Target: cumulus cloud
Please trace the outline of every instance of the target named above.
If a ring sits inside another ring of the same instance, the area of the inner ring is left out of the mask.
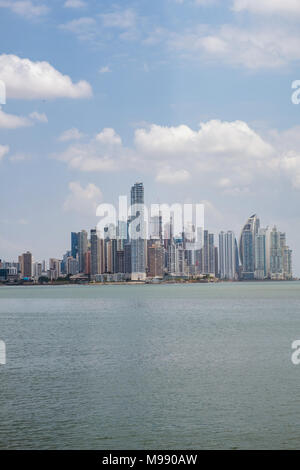
[[[0,143],[0,161],[2,160],[5,155],[9,152],[9,146],[5,145],[1,145]]]
[[[74,211],[84,215],[95,215],[96,209],[102,199],[102,193],[100,189],[93,183],[89,183],[84,189],[79,182],[69,182],[69,193],[64,203],[63,207],[64,211]]]
[[[98,134],[87,143],[75,143],[71,145],[63,152],[55,156],[58,159],[67,163],[70,168],[86,172],[95,171],[101,171],[105,172],[112,171],[117,171],[130,164],[130,151],[122,146],[122,142],[120,136],[112,129],[106,128]]]
[[[9,8],[12,12],[27,18],[35,18],[40,17],[48,13],[49,9],[46,5],[37,2],[33,2],[29,0],[19,0],[15,1],[11,0],[0,0],[0,8]]]
[[[211,179],[210,186],[220,188],[225,191],[233,191],[238,192],[242,187],[244,192],[258,178],[273,177],[279,170],[279,162],[276,151],[271,142],[263,138],[246,123],[242,121],[229,122],[217,120],[211,120],[200,125],[196,131],[185,125],[174,127],[161,126],[153,124],[144,128],[135,129],[133,148],[124,147],[120,136],[111,128],[104,129],[87,143],[76,143],[71,145],[61,154],[55,155],[58,159],[67,163],[70,168],[86,172],[95,171],[104,172],[121,171],[126,168],[141,173],[148,172],[153,173],[156,181],[160,183],[175,184],[184,183],[194,176],[205,185]]]
[[[79,140],[84,137],[84,134],[81,132],[76,128],[72,128],[63,132],[60,136],[58,140],[62,142],[65,142],[75,140]]]
[[[169,165],[158,170],[158,172],[155,178],[157,182],[165,184],[174,184],[181,183],[185,182],[189,180],[191,175],[188,171],[183,169],[177,170],[172,169]]]
[[[0,129],[15,129],[23,127],[27,127],[32,125],[32,123],[29,119],[25,117],[21,117],[14,115],[6,113],[0,108]]]
[[[200,26],[196,28],[175,34],[169,34],[166,40],[169,48],[196,60],[202,59],[213,60],[237,66],[242,66],[249,69],[270,68],[274,68],[281,67],[300,60],[300,49],[299,47],[300,35],[298,28],[286,27],[286,25],[276,24],[271,28],[267,26],[260,28],[259,26],[239,27],[232,25],[223,25],[216,29],[212,29],[205,26]]]
[[[245,122],[241,121],[230,122],[218,120],[211,120],[200,124],[199,128],[195,130],[186,125],[180,125],[176,127],[152,124],[135,130],[133,148],[124,147],[120,136],[112,128],[106,128],[87,142],[72,144],[55,157],[61,161],[67,163],[70,168],[85,172],[114,172],[129,169],[140,174],[147,173],[153,174],[155,181],[164,184],[184,184],[193,178],[203,187],[215,188],[223,193],[237,196],[252,191],[262,190],[269,184],[275,185],[277,180],[285,181],[296,189],[300,189],[300,140],[299,126],[283,132],[271,131],[262,136]]]
[[[205,123],[201,123],[199,130],[195,131],[185,125],[181,125],[177,127],[165,127],[151,124],[150,129],[137,129],[135,135],[135,143],[138,151],[157,157],[162,158],[165,156],[174,158],[186,155],[199,157],[204,154],[217,155],[224,155],[239,156],[243,154],[245,158],[262,158],[269,155],[272,151],[272,147],[267,143],[254,131],[244,122],[240,121],[228,122],[223,122],[219,120],[212,120]]]
[[[29,116],[32,120],[37,121],[43,123],[48,123],[48,119],[45,113],[39,113],[35,111],[36,112],[32,112]]]
[[[114,129],[110,128],[104,128],[100,133],[96,135],[96,141],[109,146],[118,146],[122,144],[122,141],[120,136],[116,133]]]
[[[23,59],[15,55],[10,55],[2,54],[0,57],[0,76],[6,85],[7,98],[32,99],[81,98],[91,97],[92,91],[89,83],[82,80],[77,83],[73,83],[71,79],[68,75],[64,75],[47,62],[34,62],[28,59]]]
[[[6,113],[0,108],[0,129],[15,129],[24,127],[28,127],[34,125],[34,122],[37,121],[43,123],[47,123],[48,121],[46,114],[42,113],[34,112],[30,113],[28,117],[14,115]]]

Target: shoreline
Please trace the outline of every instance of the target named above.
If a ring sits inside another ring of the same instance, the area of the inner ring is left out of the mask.
[[[127,281],[90,282],[80,282],[76,283],[66,282],[38,283],[29,282],[19,283],[0,283],[0,287],[40,287],[75,286],[141,286],[176,285],[183,285],[206,284],[225,284],[260,283],[278,283],[295,282],[299,282],[300,280],[299,278],[292,278],[294,279],[282,280],[273,280],[269,279],[261,280],[237,280],[239,281],[231,280],[186,280],[153,282],[149,281]]]

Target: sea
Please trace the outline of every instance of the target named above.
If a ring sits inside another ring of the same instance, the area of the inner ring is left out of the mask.
[[[6,365],[0,365],[0,449],[166,449],[298,449],[300,444],[300,366],[292,362],[292,343],[300,338],[300,282],[255,282],[196,284],[47,286],[0,287],[0,340],[6,344]]]

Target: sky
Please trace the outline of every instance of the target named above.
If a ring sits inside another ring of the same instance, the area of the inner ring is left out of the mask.
[[[216,234],[221,230],[234,230],[237,236],[248,217],[254,213],[259,215],[262,226],[276,226],[287,235],[287,240],[294,253],[294,273],[300,277],[299,218],[300,175],[300,103],[299,83],[291,84],[300,79],[300,2],[295,0],[124,0],[0,0],[0,81],[6,85],[6,102],[0,108],[0,259],[17,260],[18,255],[29,249],[36,261],[61,256],[70,248],[70,232],[95,227],[98,221],[94,211],[99,203],[116,203],[119,195],[129,194],[131,185],[138,181],[144,181],[146,203],[205,203],[205,227]]]

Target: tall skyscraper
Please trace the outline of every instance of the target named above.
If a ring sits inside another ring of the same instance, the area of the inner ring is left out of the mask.
[[[266,236],[267,232],[266,229],[259,229],[257,236],[256,234],[255,243],[255,279],[257,279],[261,280],[266,278],[267,276],[266,250]]]
[[[208,230],[204,230],[203,235],[203,246],[202,250],[200,250],[202,254],[202,274],[208,275],[208,274],[212,275],[216,275],[215,271],[216,267],[215,257],[214,234],[208,232]]]
[[[255,213],[254,215],[250,217],[244,226],[241,233],[240,240],[240,258],[242,266],[242,270],[241,274],[243,279],[248,280],[253,280],[255,271],[255,240],[259,229],[260,223],[259,219]]]
[[[234,233],[231,231],[226,232],[221,231],[219,235],[219,266],[220,278],[223,279],[234,280],[236,277],[236,241]]]
[[[157,242],[148,247],[148,277],[152,277],[152,278],[156,277],[163,278],[164,272],[164,250],[163,246],[161,246],[160,242]]]
[[[133,209],[130,222],[132,228],[135,223],[136,219],[139,218],[139,223],[136,227],[135,234],[131,233],[131,280],[145,280],[146,276],[145,242],[144,209],[143,211],[144,199],[144,188],[143,183],[136,183],[131,189],[131,206]]]
[[[202,273],[205,274],[209,274],[209,235],[208,230],[204,230],[203,235],[203,239],[202,258]]]
[[[90,238],[91,244],[91,275],[94,276],[98,274],[103,274],[105,270],[104,247],[104,241],[103,239],[99,239],[96,229],[92,229],[91,232],[91,240]]]
[[[113,274],[117,272],[117,240],[115,239],[108,239],[110,240],[106,240],[105,244],[106,248],[106,272],[110,274]]]
[[[32,254],[29,252],[25,252],[27,253],[22,254],[20,258],[21,270],[21,274],[23,278],[31,278],[32,276]]]
[[[271,232],[270,241],[270,271],[272,279],[279,279],[283,277],[283,262],[282,251],[281,238],[281,234],[274,225]]]
[[[78,234],[74,232],[72,232],[71,235],[71,256],[75,259],[76,259],[78,252]]]
[[[79,271],[81,273],[85,273],[85,265],[86,255],[88,248],[88,240],[87,231],[83,230],[77,234],[78,236],[78,251]]]
[[[214,238],[214,234],[210,233],[212,234],[209,234],[209,274],[216,275],[215,270],[216,266],[215,261],[215,253]]]

